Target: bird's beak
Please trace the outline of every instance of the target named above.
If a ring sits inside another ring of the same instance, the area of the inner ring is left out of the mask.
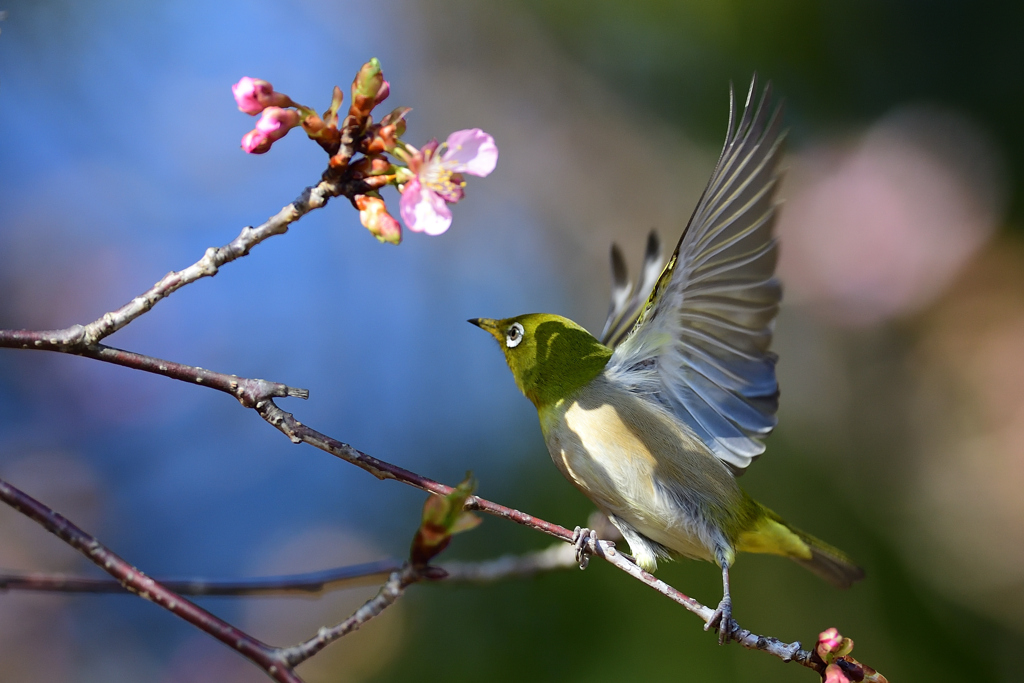
[[[469,319],[468,322],[488,332],[497,339],[501,340],[501,333],[498,325],[498,321],[492,319],[480,318],[476,318],[474,319]]]

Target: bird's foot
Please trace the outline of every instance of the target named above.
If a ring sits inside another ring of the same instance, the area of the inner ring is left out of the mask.
[[[588,528],[576,526],[574,530],[573,535],[573,542],[575,549],[575,558],[581,570],[586,569],[589,563],[590,552],[588,548],[588,544],[592,539],[595,543],[598,540],[596,532]]]
[[[705,624],[704,630],[716,629],[718,633],[719,644],[725,644],[730,638],[733,632],[739,629],[737,622],[732,617],[732,611],[731,598],[725,596],[719,604],[717,608]]]

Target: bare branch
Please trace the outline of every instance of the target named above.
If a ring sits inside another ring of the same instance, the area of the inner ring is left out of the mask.
[[[356,630],[368,621],[380,614],[400,597],[408,586],[429,577],[423,568],[418,568],[406,563],[399,571],[393,572],[375,596],[362,605],[352,616],[331,628],[323,627],[311,638],[297,645],[280,649],[280,656],[292,667],[296,666],[314,655],[332,642]]]
[[[277,649],[265,644],[201,608],[142,573],[62,516],[5,481],[0,480],[0,500],[33,520],[77,550],[116,579],[123,588],[160,606],[212,636],[241,654],[263,670],[273,679],[282,683],[301,683],[301,680],[281,658]]]
[[[379,561],[298,574],[231,580],[211,580],[203,578],[183,579],[156,579],[165,587],[182,595],[199,596],[227,596],[314,594],[373,583],[402,568],[402,562],[390,558]],[[90,578],[38,572],[2,572],[0,576],[0,590],[79,593],[122,593],[124,588],[119,581],[99,578]]]
[[[393,559],[383,559],[378,561],[297,574],[230,580],[215,580],[204,578],[176,579],[155,579],[161,585],[182,595],[228,597],[309,594],[315,594],[366,585],[401,569],[404,563]],[[436,567],[445,573],[443,580],[447,582],[489,583],[509,579],[530,577],[543,572],[574,568],[576,564],[574,549],[569,545],[558,543],[545,549],[518,555],[512,554],[477,562],[450,562]],[[0,571],[0,590],[100,594],[121,594],[126,590],[120,582],[112,579],[82,577],[56,573]]]
[[[510,554],[491,560],[475,562],[452,562],[439,565],[447,573],[446,582],[490,583],[512,578],[528,578],[544,572],[574,568],[578,566],[575,557],[575,549],[569,544],[557,543],[545,549],[520,555]]]

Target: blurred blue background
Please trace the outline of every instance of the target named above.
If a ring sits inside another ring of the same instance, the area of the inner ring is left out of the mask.
[[[598,329],[607,306],[607,247],[617,240],[635,264],[649,228],[674,243],[714,163],[725,127],[728,82],[742,91],[755,69],[786,98],[792,145],[780,224],[786,303],[776,330],[783,412],[767,454],[741,482],[751,493],[795,523],[845,548],[868,568],[868,581],[843,594],[777,558],[742,557],[734,570],[736,617],[754,631],[807,642],[830,625],[856,638],[855,654],[896,681],[1019,680],[1014,656],[1024,641],[1024,281],[1020,45],[1023,11],[1018,3],[819,3],[808,0],[480,2],[288,0],[220,3],[40,0],[6,2],[0,42],[0,327],[43,329],[90,321],[272,214],[318,178],[325,161],[319,147],[293,134],[263,157],[242,154],[238,142],[254,121],[236,110],[229,87],[243,75],[264,78],[296,100],[322,110],[368,57],[379,56],[392,89],[389,104],[414,106],[406,139],[414,145],[468,126],[490,131],[502,152],[495,173],[472,180],[449,233],[435,239],[409,233],[400,248],[377,244],[343,200],[313,213],[216,276],[187,287],[108,340],[115,346],[202,367],[310,388],[311,400],[282,402],[298,419],[378,457],[452,484],[473,469],[482,495],[571,527],[584,521],[591,506],[550,466],[531,405],[518,394],[493,342],[464,320],[550,310]],[[230,577],[310,570],[406,553],[424,496],[288,440],[223,394],[74,357],[7,351],[0,353],[0,475],[59,510],[151,575]],[[419,587],[388,613],[299,669],[308,681],[405,680],[432,670],[450,680],[611,680],[631,675],[659,681],[701,675],[723,680],[810,680],[814,675],[737,648],[718,648],[690,614],[597,562],[588,570],[484,587]],[[151,605],[130,597],[0,595],[0,681],[257,681],[262,674],[235,654]],[[364,587],[310,599],[206,599],[201,604],[274,644],[292,643],[345,616],[373,591]],[[0,509],[0,566],[95,574],[85,561],[13,511]],[[453,544],[449,557],[481,558],[545,546],[538,534],[489,519]],[[683,562],[664,567],[662,577],[706,603],[718,601],[718,572],[711,565]]]

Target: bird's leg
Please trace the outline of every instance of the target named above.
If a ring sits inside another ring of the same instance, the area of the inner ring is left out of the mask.
[[[724,644],[728,641],[733,631],[738,629],[738,625],[732,618],[732,604],[729,585],[729,563],[724,552],[721,548],[716,551],[716,557],[722,569],[723,585],[723,597],[715,611],[708,620],[704,627],[706,631],[715,627],[718,631],[719,643]]]
[[[579,565],[581,570],[586,569],[589,563],[589,554],[588,545],[591,540],[598,541],[596,532],[591,529],[577,526],[574,530],[573,537],[573,543],[575,547],[575,558]]]

